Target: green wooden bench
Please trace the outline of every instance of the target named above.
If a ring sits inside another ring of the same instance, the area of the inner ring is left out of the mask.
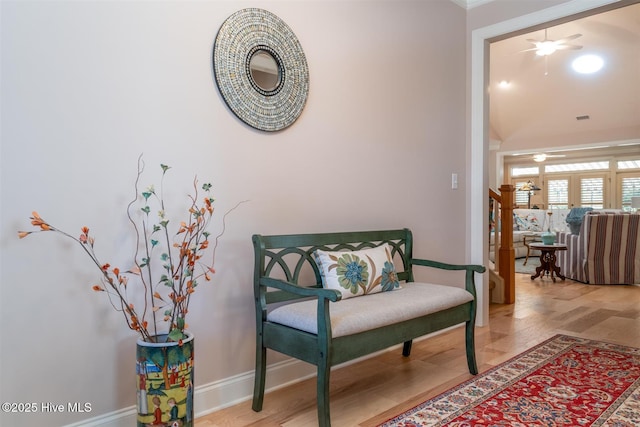
[[[329,388],[331,367],[336,365],[404,342],[402,356],[410,356],[412,339],[466,322],[466,357],[469,371],[475,375],[478,371],[475,357],[474,332],[476,309],[476,297],[474,273],[483,273],[486,269],[480,265],[455,265],[429,260],[412,258],[412,232],[408,229],[395,230],[266,236],[254,234],[253,241],[255,255],[254,280],[257,332],[255,383],[252,409],[261,412],[264,398],[267,349],[271,349],[317,366],[317,396],[318,422],[320,426],[330,426]],[[358,251],[368,248],[375,248],[388,243],[401,289],[344,299],[340,290],[323,288],[321,271],[314,260],[314,251]],[[446,270],[464,270],[464,290],[460,287],[414,283],[413,266],[423,266]],[[381,317],[387,319],[381,324],[377,323]],[[351,320],[352,315],[360,317]]]

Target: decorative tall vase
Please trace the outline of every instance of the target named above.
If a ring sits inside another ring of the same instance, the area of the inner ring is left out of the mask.
[[[548,220],[544,222],[548,225],[546,231],[541,234],[541,239],[544,245],[552,245],[555,243],[556,235],[555,233],[551,231],[552,227],[552,211],[548,210],[547,213]]]
[[[194,336],[186,332],[187,338],[179,342],[163,342],[167,336],[159,336],[157,343],[144,341],[138,338],[136,352],[137,418],[137,427],[157,426],[170,427],[193,427],[194,423],[193,410]]]

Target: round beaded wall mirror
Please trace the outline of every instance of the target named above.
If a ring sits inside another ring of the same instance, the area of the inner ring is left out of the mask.
[[[213,56],[213,66],[217,85],[227,105],[238,118],[256,129],[267,131],[278,131],[291,125],[300,115],[305,105],[309,87],[309,74],[306,59],[300,43],[291,29],[279,18],[266,10],[255,8],[247,8],[234,13],[222,24],[215,41]]]

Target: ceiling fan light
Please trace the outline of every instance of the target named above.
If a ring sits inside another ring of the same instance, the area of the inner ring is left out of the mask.
[[[550,55],[556,51],[557,50],[557,46],[555,42],[553,41],[542,41],[544,42],[540,42],[536,43],[537,50],[536,51],[536,55],[541,56],[546,56]]]
[[[603,67],[604,63],[603,59],[596,55],[591,54],[587,55],[583,55],[575,59],[572,63],[572,68],[577,72],[583,74],[589,74],[594,73],[598,71]]]

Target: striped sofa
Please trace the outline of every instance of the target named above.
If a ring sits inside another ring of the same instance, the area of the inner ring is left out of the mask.
[[[598,284],[640,284],[640,214],[620,213],[605,213],[593,211],[585,215],[579,235],[563,232],[557,233],[557,242],[567,245],[568,251],[557,251],[557,263],[566,277],[585,283]]]

